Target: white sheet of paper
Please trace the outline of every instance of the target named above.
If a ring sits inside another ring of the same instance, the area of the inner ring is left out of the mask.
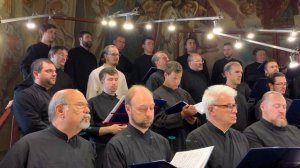
[[[205,114],[205,109],[204,111],[203,103],[201,102],[198,103],[193,106],[196,108],[197,112],[201,114]]]
[[[204,168],[211,154],[214,147],[215,146],[211,146],[209,147],[192,150],[187,151],[177,152],[170,163],[175,166],[179,168]]]

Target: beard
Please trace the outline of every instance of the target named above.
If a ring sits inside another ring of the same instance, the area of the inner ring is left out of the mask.
[[[148,129],[152,124],[153,122],[153,120],[149,120],[137,121],[133,118],[132,119],[133,124],[139,127],[144,129]]]
[[[286,127],[288,123],[286,119],[279,119],[277,120],[276,120],[272,122],[273,124],[274,125],[278,127]]]
[[[83,40],[82,45],[87,48],[91,48],[92,46],[92,42],[84,42]]]
[[[79,127],[82,129],[86,129],[90,126],[90,122],[91,116],[90,114],[84,114],[84,115],[81,120],[80,123]]]

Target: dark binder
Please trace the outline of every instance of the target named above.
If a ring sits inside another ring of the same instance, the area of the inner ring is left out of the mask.
[[[262,64],[257,67],[257,71],[264,74],[265,72],[264,71],[264,67],[267,62],[268,61],[264,61]]]
[[[237,167],[238,168],[284,168],[299,167],[300,165],[300,148],[298,147],[285,148],[277,147],[267,147],[265,148],[256,148],[250,149],[250,150]]]
[[[146,83],[146,82],[153,73],[157,71],[157,68],[155,67],[151,67],[147,72],[143,78],[142,81],[142,83]]]
[[[147,163],[143,163],[139,164],[129,165],[129,168],[176,168],[176,167],[169,163],[163,160],[159,160],[161,161],[155,161]]]
[[[268,90],[269,92],[268,82],[267,78],[259,78],[255,83],[252,90],[251,89],[250,97],[255,99],[256,102],[262,98],[263,94],[267,92]]]
[[[123,96],[115,106],[103,122],[103,124],[127,124],[129,121],[128,115],[125,108],[125,96]],[[163,107],[166,103],[166,101],[162,99],[154,99],[155,106],[154,109],[154,113],[156,113],[160,111],[161,107]]]
[[[299,126],[300,124],[300,99],[294,99],[291,104],[287,111],[286,116],[287,120],[289,124]]]
[[[167,114],[171,114],[181,112],[183,107],[189,104],[183,101],[181,101],[177,103],[176,104],[169,108],[165,111]]]
[[[129,121],[128,115],[125,108],[125,96],[123,96],[115,106],[103,122],[103,124],[127,124]]]

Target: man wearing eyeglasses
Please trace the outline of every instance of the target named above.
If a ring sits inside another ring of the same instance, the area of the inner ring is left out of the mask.
[[[284,74],[280,72],[275,72],[267,78],[268,80],[268,86],[270,90],[271,91],[275,91],[280,93],[284,96],[286,103],[287,109],[288,109],[292,102],[292,100],[286,97],[285,96],[288,83],[287,82],[286,78]],[[259,100],[255,107],[255,117],[256,121],[260,120],[262,115],[262,112],[260,107],[262,102],[262,100]]]
[[[112,45],[109,45],[104,48],[104,52],[105,62],[102,66],[97,68],[93,70],[89,76],[87,87],[86,96],[87,99],[89,99],[98,95],[102,93],[103,89],[103,87],[100,81],[99,76],[100,71],[104,69],[106,67],[112,67],[116,68],[117,64],[118,66],[119,56],[119,51],[116,46]],[[119,99],[127,93],[128,89],[126,79],[124,74],[118,70],[118,74],[119,78],[118,83],[118,87],[116,92],[117,96]]]
[[[154,118],[154,100],[152,94],[148,89],[143,86],[139,85],[135,85],[130,88],[125,98],[125,108],[128,114],[129,120],[129,125],[123,130],[112,138],[108,143],[105,150],[104,155],[104,162],[103,167],[108,168],[127,168],[129,165],[143,163],[147,163],[152,161],[163,160],[170,161],[172,157],[172,153],[168,142],[165,138],[149,129],[153,122]]]
[[[47,111],[48,105],[53,94],[52,88],[56,81],[56,77],[57,77],[55,65],[49,59],[41,58],[43,59],[38,59],[32,63],[31,68],[32,72],[31,73],[34,79],[34,84],[28,88],[25,89],[19,92],[14,92],[14,99],[12,107],[12,111],[18,125],[21,129],[23,135],[44,129],[48,127],[49,123]]]
[[[300,130],[296,127],[288,124],[286,117],[286,113],[287,107],[286,101],[282,94],[282,93],[274,91],[270,91],[265,93],[262,99],[260,106],[262,113],[262,119],[249,126],[244,132],[244,133],[248,139],[251,148],[262,147],[300,147]]]
[[[231,128],[230,127],[237,122],[237,106],[235,100],[237,93],[235,90],[228,86],[222,85],[214,85],[209,87],[204,93],[202,100],[203,108],[205,111],[208,122],[188,134],[186,141],[188,150],[201,148],[211,146],[215,146],[206,167],[211,168],[215,168],[220,167],[229,168],[236,167],[242,159],[246,154],[249,148],[248,142],[246,138],[243,134],[236,130]]]
[[[190,93],[195,102],[201,102],[201,99],[204,92],[210,84],[210,78],[206,76],[205,72],[203,71],[203,67],[204,61],[201,55],[197,53],[190,53],[187,60],[188,62],[188,68],[183,71],[183,73],[181,81],[181,87]]]
[[[83,129],[89,128],[90,121],[89,108],[86,100],[84,96],[80,91],[72,89],[60,90],[54,95],[49,104],[48,114],[51,125],[45,129],[25,136],[15,144],[11,150],[6,155],[0,163],[0,167],[18,168],[23,167],[31,168],[36,167],[52,167],[75,168],[94,168],[94,162],[95,154],[92,145],[87,141],[79,136],[78,133]]]

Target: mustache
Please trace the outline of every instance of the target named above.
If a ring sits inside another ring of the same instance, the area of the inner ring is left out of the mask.
[[[84,115],[81,120],[83,122],[90,122],[91,116],[90,114],[84,114]]]

